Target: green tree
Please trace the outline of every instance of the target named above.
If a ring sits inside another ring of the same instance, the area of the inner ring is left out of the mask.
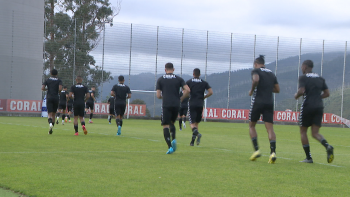
[[[46,0],[45,3],[45,47],[44,57],[45,65],[45,74],[49,75],[49,70],[56,68],[59,72],[59,76],[62,80],[64,85],[70,86],[73,85],[75,76],[79,75],[83,77],[84,83],[89,86],[95,85],[97,90],[96,95],[98,98],[99,87],[102,83],[113,79],[110,72],[102,71],[90,53],[97,47],[101,38],[101,33],[105,27],[105,23],[110,23],[115,16],[119,13],[120,7],[119,1],[117,9],[113,9],[108,0]]]
[[[146,105],[146,117],[151,117],[149,109],[148,109],[146,104],[145,101],[144,101],[140,99],[136,99],[134,100],[129,104],[142,104]]]

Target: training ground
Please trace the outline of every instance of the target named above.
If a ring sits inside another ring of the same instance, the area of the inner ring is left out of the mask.
[[[249,137],[247,124],[235,123],[204,122],[200,124],[199,130],[203,135],[200,146],[189,147],[191,132],[189,125],[182,131],[177,130],[178,151],[171,155],[166,155],[167,147],[163,137],[163,133],[160,121],[150,120],[124,120],[121,136],[116,136],[117,128],[114,121],[110,126],[106,119],[94,119],[94,124],[87,124],[88,135],[84,136],[79,126],[79,136],[74,136],[73,123],[59,124],[55,126],[53,134],[48,136],[47,118],[10,117],[0,117],[0,187],[12,190],[28,196],[173,196],[350,196],[349,184],[350,158],[350,133],[348,128],[333,128],[327,127],[321,128],[321,132],[330,144],[334,146],[335,158],[332,164],[327,164],[325,148],[309,134],[311,152],[315,163],[311,164],[299,163],[305,156],[300,140],[300,135],[297,126],[276,125],[275,130],[277,137],[277,160],[275,164],[268,164],[269,148],[269,143],[265,129],[261,124],[257,126],[258,134],[258,140],[263,156],[252,163],[249,158],[254,150]]]

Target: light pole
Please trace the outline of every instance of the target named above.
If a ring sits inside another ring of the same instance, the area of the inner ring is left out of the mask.
[[[102,59],[102,64],[101,69],[102,67],[101,82],[101,103],[103,98],[102,95],[103,97],[103,83],[104,79],[103,81],[104,77],[104,56],[105,40],[105,24],[108,23],[109,23],[112,28],[113,24],[113,19],[107,19],[107,20],[103,22],[103,44]]]

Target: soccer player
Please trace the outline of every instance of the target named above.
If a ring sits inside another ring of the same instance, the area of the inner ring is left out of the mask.
[[[198,132],[199,127],[198,127],[200,122],[201,122],[204,103],[204,99],[210,97],[213,93],[212,89],[209,84],[205,81],[199,78],[200,76],[200,69],[196,68],[193,71],[193,78],[187,81],[186,83],[190,89],[190,96],[188,104],[189,114],[189,119],[192,131],[192,139],[190,143],[190,146],[194,146],[194,142],[197,138],[196,144],[199,145],[202,136],[203,135]],[[209,92],[205,95],[204,95],[206,90]]]
[[[268,137],[270,142],[270,155],[268,163],[274,164],[276,160],[276,136],[273,127],[274,106],[273,99],[273,93],[279,93],[280,89],[276,77],[272,71],[265,68],[265,63],[264,56],[260,55],[254,62],[254,68],[252,72],[252,86],[248,96],[252,96],[251,101],[251,107],[249,115],[249,131],[250,135],[255,151],[249,159],[253,161],[261,156],[258,145],[257,138],[257,133],[255,127],[257,122],[260,118],[261,115],[263,115],[263,120],[268,133]]]
[[[162,99],[162,107],[161,122],[163,129],[164,138],[168,146],[168,150],[166,154],[171,154],[176,151],[176,129],[174,125],[178,115],[179,107],[180,100],[183,101],[184,98],[188,97],[190,91],[189,87],[185,83],[185,82],[182,78],[178,76],[173,74],[174,70],[174,67],[172,63],[165,63],[165,70],[166,74],[159,78],[156,85],[157,94],[157,98]],[[184,92],[182,97],[180,99],[179,91],[180,87],[182,87]],[[171,134],[172,141],[169,139]]]
[[[87,98],[88,100],[90,96],[88,88],[86,86],[82,85],[82,78],[81,76],[77,76],[76,78],[76,82],[77,84],[72,86],[69,93],[69,98],[73,98],[73,94],[74,96],[73,108],[74,112],[74,125],[75,135],[78,136],[78,118],[79,118],[85,135],[87,135],[87,131],[85,125],[84,117],[85,97],[87,101]]]
[[[73,98],[69,98],[68,96],[67,108],[68,114],[66,118],[66,120],[68,116],[69,123],[70,121],[71,123],[70,117],[72,113],[73,107]]]
[[[67,90],[67,88],[68,87],[64,86],[62,92],[61,90],[60,96],[58,108],[57,122],[56,123],[58,124],[59,117],[60,115],[58,114],[62,113],[62,125],[64,125],[65,115],[66,117],[65,113],[66,115],[67,99],[69,94]]]
[[[59,91],[63,90],[62,89],[62,82],[61,80],[57,78],[58,72],[56,69],[52,69],[50,73],[51,73],[51,77],[46,80],[43,84],[41,90],[42,88],[42,92],[47,90],[47,104],[48,116],[49,130],[48,134],[52,134],[55,121],[54,122],[56,112],[58,107],[59,99],[59,95],[58,97]]]
[[[132,98],[131,97],[131,93],[130,88],[126,85],[124,83],[124,76],[120,75],[118,78],[119,83],[113,86],[112,90],[111,91],[111,96],[114,96],[115,98],[114,107],[115,105],[115,111],[114,109],[116,119],[116,123],[118,127],[117,136],[121,135],[121,130],[123,123],[123,117],[125,112],[126,106],[126,99]]]
[[[114,100],[115,100],[114,96],[111,96],[108,101],[109,105],[109,117],[108,115],[109,124],[111,124],[111,121],[112,117],[116,116],[113,114],[115,114],[114,110],[115,112],[114,104]]]
[[[299,89],[295,95],[295,99],[297,99],[303,95],[303,102],[300,108],[299,124],[300,126],[301,141],[306,155],[306,159],[300,162],[309,163],[313,163],[313,160],[311,156],[309,143],[307,133],[308,127],[311,127],[312,136],[322,144],[326,148],[327,154],[327,162],[330,163],[334,160],[333,148],[327,141],[319,132],[321,126],[323,114],[323,108],[324,108],[322,99],[329,97],[330,94],[324,78],[320,77],[317,73],[312,73],[313,66],[313,62],[310,60],[305,60],[301,67],[303,75],[299,77]]]
[[[186,98],[180,103],[180,107],[179,116],[180,116],[179,121],[179,126],[181,132],[182,129],[182,125],[185,129],[186,127],[186,118],[188,111],[188,100],[190,99]],[[181,90],[180,92],[180,97],[184,96],[183,95],[183,93]]]
[[[89,123],[93,123],[92,119],[94,111],[94,102],[96,101],[95,96],[95,86],[93,86],[92,86],[90,91],[89,89],[89,98],[86,103],[86,107],[85,112],[89,112],[87,111],[90,110],[90,116]]]

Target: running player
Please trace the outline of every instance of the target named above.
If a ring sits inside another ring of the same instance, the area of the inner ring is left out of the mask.
[[[111,96],[114,96],[115,98],[114,107],[115,105],[115,111],[114,109],[116,119],[116,123],[118,127],[117,136],[121,135],[121,130],[123,123],[123,117],[125,112],[126,106],[126,99],[132,98],[131,97],[131,93],[130,88],[126,85],[124,83],[124,76],[119,76],[118,79],[119,83],[113,86],[112,90],[111,91]]]
[[[78,133],[78,118],[79,118],[85,135],[87,135],[87,131],[85,125],[84,116],[85,96],[87,101],[87,98],[88,100],[90,96],[88,88],[86,86],[82,85],[82,78],[81,76],[77,76],[76,78],[76,82],[77,84],[72,86],[70,90],[69,97],[69,98],[73,98],[73,94],[74,96],[74,100],[73,104],[74,112],[74,126],[75,134],[77,137]]]
[[[299,77],[299,87],[298,91],[295,95],[295,99],[297,99],[303,95],[303,102],[300,109],[300,115],[299,119],[301,139],[302,144],[306,155],[306,159],[300,162],[309,163],[313,163],[313,160],[311,156],[309,143],[308,139],[307,134],[308,127],[311,127],[312,136],[322,144],[326,148],[327,154],[327,162],[330,163],[334,160],[333,148],[319,132],[321,126],[323,114],[323,108],[324,108],[322,99],[329,97],[330,94],[324,78],[320,77],[317,73],[312,73],[313,66],[313,62],[310,60],[305,60],[301,67],[303,75]]]
[[[108,101],[109,107],[109,117],[108,115],[109,124],[111,124],[111,121],[112,117],[116,116],[113,114],[115,114],[114,110],[115,112],[114,105],[114,100],[115,100],[114,96],[111,96]]]
[[[174,70],[174,67],[172,63],[165,63],[165,70],[166,74],[159,78],[156,85],[157,94],[157,98],[163,99],[162,104],[162,111],[161,118],[162,122],[161,123],[163,127],[164,138],[169,148],[166,154],[170,154],[176,151],[176,129],[174,125],[178,115],[179,107],[180,100],[183,101],[184,98],[188,97],[190,91],[189,87],[185,83],[185,82],[182,78],[178,76],[173,74]],[[181,86],[184,91],[183,95],[180,99],[179,90]],[[171,134],[172,141],[169,139]]]
[[[62,113],[62,125],[64,125],[65,115],[66,117],[65,113],[66,115],[67,99],[69,94],[67,90],[67,86],[64,86],[63,89],[60,94],[59,105],[58,105],[57,122],[56,122],[58,125],[59,117],[60,115],[58,114]]]
[[[70,117],[73,111],[72,112],[73,108],[73,98],[69,98],[68,96],[67,108],[68,114],[66,118],[66,120],[68,116],[68,121],[71,122]]]
[[[90,110],[90,116],[89,123],[93,123],[92,119],[94,111],[94,102],[96,101],[95,96],[95,86],[93,86],[92,86],[90,91],[89,89],[89,98],[86,103],[86,107],[85,112],[89,112],[87,111]]]
[[[179,120],[179,126],[181,132],[182,129],[182,125],[184,129],[185,127],[186,129],[186,118],[188,111],[188,100],[190,99],[186,98],[180,103]],[[183,91],[181,89],[180,93],[180,97],[184,96],[183,95]]]
[[[47,133],[51,134],[53,133],[53,129],[55,121],[54,122],[56,112],[58,107],[59,99],[59,95],[58,97],[59,91],[63,90],[62,89],[62,82],[61,80],[57,78],[58,72],[56,69],[52,69],[50,73],[51,73],[51,77],[49,78],[43,83],[42,87],[42,91],[46,91],[47,90],[47,105],[48,114],[49,132]],[[47,87],[47,89],[46,89],[45,87]]]
[[[253,161],[261,156],[258,145],[257,138],[257,133],[255,127],[257,122],[260,118],[261,115],[263,115],[263,120],[268,133],[268,137],[270,142],[270,155],[268,163],[274,164],[276,160],[276,136],[273,127],[274,106],[273,99],[273,93],[279,93],[280,89],[276,77],[272,71],[265,68],[265,63],[264,56],[260,55],[254,62],[254,68],[252,72],[252,86],[248,96],[252,96],[251,101],[251,107],[249,115],[249,131],[250,135],[255,151],[249,159]]]
[[[190,143],[190,146],[194,146],[194,142],[197,138],[196,144],[199,145],[202,136],[203,135],[198,132],[199,127],[198,126],[201,121],[204,103],[204,99],[210,97],[213,93],[212,89],[209,84],[205,81],[199,78],[200,76],[200,69],[196,68],[193,71],[193,78],[187,81],[186,83],[189,87],[191,92],[190,91],[189,105],[188,103],[189,115],[189,119],[192,131],[192,139]],[[205,95],[204,95],[206,90],[209,92]]]

